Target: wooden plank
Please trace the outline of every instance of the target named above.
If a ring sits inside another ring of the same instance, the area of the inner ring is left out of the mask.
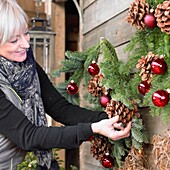
[[[103,168],[100,162],[95,159],[90,152],[90,142],[84,142],[80,147],[80,170],[103,170]]]
[[[27,1],[23,0],[17,0],[18,4],[22,7],[24,11],[35,12],[36,11],[35,0],[31,0]],[[44,13],[45,9],[45,7],[44,3],[41,3],[41,5],[39,9],[40,14],[41,13]]]
[[[117,15],[126,9],[129,8],[130,4],[135,0],[125,0],[127,1],[121,0],[107,0],[107,2],[106,4],[106,0],[98,0],[93,3],[87,8],[84,11],[84,30],[84,34],[99,26],[100,25],[105,22]]]
[[[84,0],[83,3],[83,9],[87,8],[89,6],[96,1],[98,0]]]
[[[55,43],[54,48],[55,46],[55,55],[54,53],[55,58],[53,62],[54,62],[54,68],[55,70],[59,69],[60,65],[59,63],[65,59],[65,3],[63,2],[59,2],[61,3],[52,3],[52,14],[51,23],[51,27],[54,32],[56,32]],[[54,80],[55,84],[61,83],[61,82],[65,81],[65,76],[63,73],[60,78],[56,77]]]
[[[113,18],[107,22],[106,22],[99,27],[84,35],[84,49],[93,45],[97,43],[100,39],[100,37],[104,37],[110,41],[115,47],[125,43],[128,41],[135,32],[136,30],[136,28],[131,26],[130,24],[125,21],[126,15],[127,17],[127,12],[124,12],[117,16],[118,17]]]
[[[51,25],[51,29],[55,32],[56,32],[54,47],[54,61],[52,61],[54,64],[54,70],[56,70],[58,69],[60,65],[59,63],[65,59],[65,3],[63,2],[64,3],[60,2],[62,3],[52,3],[52,12]],[[61,166],[65,168],[65,149],[61,149],[59,153],[59,157],[61,161],[62,159],[64,162],[62,162]],[[55,84],[65,81],[65,74],[62,74],[61,77],[53,79],[54,83]],[[52,123],[53,126],[61,126],[63,125],[53,120]]]

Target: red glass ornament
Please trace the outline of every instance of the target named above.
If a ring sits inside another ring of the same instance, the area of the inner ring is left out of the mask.
[[[102,166],[106,168],[110,168],[114,166],[114,159],[109,155],[108,154],[104,155],[104,157],[102,159]]]
[[[87,141],[91,141],[96,137],[92,136],[90,138],[89,137]]]
[[[98,74],[100,70],[98,65],[93,61],[92,64],[91,63],[88,67],[88,73],[92,76],[94,76]]]
[[[157,24],[156,21],[156,19],[153,14],[150,13],[150,14],[145,15],[144,20],[145,25],[149,28],[155,28]]]
[[[106,95],[104,95],[100,97],[100,103],[102,107],[106,107],[108,102],[110,101],[110,96]]]
[[[169,101],[169,93],[167,91],[163,90],[158,90],[152,94],[152,102],[153,102],[155,106],[159,107],[163,107],[167,105]]]
[[[156,74],[164,74],[167,70],[167,64],[164,60],[163,58],[159,58],[155,60],[151,63],[151,70]]]
[[[70,83],[70,84],[67,85],[67,89],[66,87],[68,93],[71,94],[76,94],[78,91],[78,87],[76,83],[72,80]]]
[[[146,81],[142,81],[138,86],[138,91],[143,95],[144,95],[150,90],[151,84],[147,84],[149,83]]]

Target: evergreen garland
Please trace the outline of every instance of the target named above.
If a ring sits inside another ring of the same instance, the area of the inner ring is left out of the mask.
[[[111,98],[117,101],[121,101],[124,105],[130,109],[133,109],[134,105],[133,101],[140,107],[150,107],[150,113],[154,116],[160,116],[165,124],[169,120],[170,116],[170,103],[164,107],[161,108],[154,105],[152,101],[152,94],[157,90],[166,90],[170,88],[170,69],[167,70],[165,74],[161,75],[154,75],[154,76],[151,82],[152,85],[148,93],[145,94],[145,96],[140,95],[137,87],[141,81],[140,71],[136,69],[137,62],[142,56],[146,56],[150,52],[160,55],[163,55],[169,69],[170,67],[170,35],[167,34],[161,31],[160,27],[156,27],[151,29],[137,30],[135,34],[131,39],[124,51],[130,53],[128,62],[124,63],[119,60],[114,48],[110,42],[103,38],[101,39],[99,43],[89,48],[82,52],[75,52],[67,51],[66,54],[67,59],[61,63],[64,65],[59,70],[54,72],[53,76],[58,76],[62,72],[68,73],[72,73],[68,81],[64,82],[56,88],[61,92],[61,94],[73,104],[79,104],[79,94],[71,95],[66,92],[66,87],[68,83],[73,79],[79,87],[82,80],[86,88],[91,77],[88,73],[87,68],[94,60],[99,64],[100,70],[104,77],[100,83],[100,86],[104,86],[110,93]],[[116,141],[112,141],[111,139],[108,139],[113,146],[112,155],[115,161],[115,166],[121,167],[123,164],[125,158],[133,145],[136,149],[141,149],[144,143],[148,143],[147,131],[142,122],[142,119],[135,116],[132,121],[131,136],[127,138]],[[92,110],[105,110],[101,106],[99,101],[99,97],[95,97],[87,92],[84,97],[85,100],[89,102],[93,106],[86,106]],[[155,9],[157,5],[163,3],[163,0],[147,0],[146,2],[149,4],[150,8]]]
[[[74,60],[74,66],[77,65],[77,69],[73,71],[75,72],[70,77],[69,81],[63,83],[57,87],[61,94],[65,97],[70,101],[75,104],[74,100],[80,96],[76,95],[71,95],[66,91],[66,87],[70,80],[74,80],[80,86],[80,82],[84,80],[84,86],[87,88],[89,81],[91,77],[87,70],[88,66],[95,60],[99,65],[101,72],[104,76],[100,84],[104,86],[107,90],[111,89],[111,98],[114,98],[115,101],[122,101],[128,108],[133,108],[132,101],[134,92],[132,92],[133,88],[129,84],[131,80],[131,76],[126,74],[121,70],[125,65],[124,63],[119,60],[116,53],[114,48],[108,40],[102,39],[98,44],[82,52],[74,52],[66,51],[67,60],[63,61],[63,66],[56,72],[54,72],[54,75],[58,75],[58,73],[64,72],[72,70],[72,63],[68,60]],[[124,139],[116,141],[109,140],[113,146],[112,156],[115,160],[115,166],[122,167],[124,159],[133,144],[133,146],[138,149],[142,148],[143,143],[148,143],[147,133],[142,123],[142,120],[134,117],[132,121],[132,133],[131,137]],[[99,101],[99,97],[95,97],[91,95],[88,91],[83,98],[94,105],[91,107],[87,106],[92,110],[105,110],[101,106]],[[78,55],[83,58],[80,64],[80,59],[76,59]],[[80,70],[82,70],[80,76]],[[67,54],[71,54],[71,56]],[[81,64],[81,68],[79,67]],[[75,54],[75,59],[74,57]]]

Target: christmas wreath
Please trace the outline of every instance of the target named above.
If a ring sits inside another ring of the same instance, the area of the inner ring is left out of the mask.
[[[125,20],[137,28],[136,32],[125,49],[125,51],[130,53],[127,63],[123,63],[118,57],[114,48],[110,42],[106,38],[101,38],[99,43],[81,52],[66,51],[66,60],[62,62],[62,67],[53,73],[54,76],[59,76],[61,72],[70,73],[70,79],[56,87],[66,99],[67,98],[71,103],[79,105],[80,100],[78,91],[81,83],[83,82],[83,86],[87,89],[87,94],[86,92],[83,98],[91,104],[87,107],[93,110],[105,110],[109,118],[119,114],[119,119],[125,127],[127,122],[132,121],[131,136],[127,138],[116,141],[97,135],[88,140],[91,144],[91,154],[106,168],[110,168],[112,167],[124,170],[127,169],[133,170],[140,169],[149,169],[146,158],[144,154],[143,147],[144,143],[148,143],[147,131],[140,116],[139,111],[139,107],[150,107],[150,113],[154,116],[160,116],[164,123],[168,122],[170,115],[170,105],[169,101],[170,85],[170,57],[170,1],[156,0],[136,0],[130,5],[127,17]],[[169,168],[169,163],[163,166]],[[168,161],[170,154],[167,158]]]

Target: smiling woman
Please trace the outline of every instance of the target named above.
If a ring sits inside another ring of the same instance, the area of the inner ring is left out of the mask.
[[[1,0],[0,13],[1,18],[0,27],[0,43],[1,45],[7,42],[15,35],[17,35],[18,32],[24,32],[26,28],[28,22],[28,18],[24,11],[22,9],[18,4],[16,4],[15,0],[14,1],[10,1],[10,3],[8,3],[8,1]],[[10,25],[9,23],[10,21]]]
[[[19,5],[17,3],[17,11],[14,7],[16,3],[15,1],[11,1],[9,5],[6,1],[2,1],[1,3],[2,3],[0,10],[1,21],[0,24],[0,45],[1,43],[0,50],[0,55],[10,60],[20,62],[24,61],[26,58],[26,49],[30,48],[29,41],[30,38],[29,35],[27,23],[28,23],[28,18]],[[7,9],[8,12],[3,11],[7,8]],[[6,21],[10,21],[10,25],[8,22]]]

